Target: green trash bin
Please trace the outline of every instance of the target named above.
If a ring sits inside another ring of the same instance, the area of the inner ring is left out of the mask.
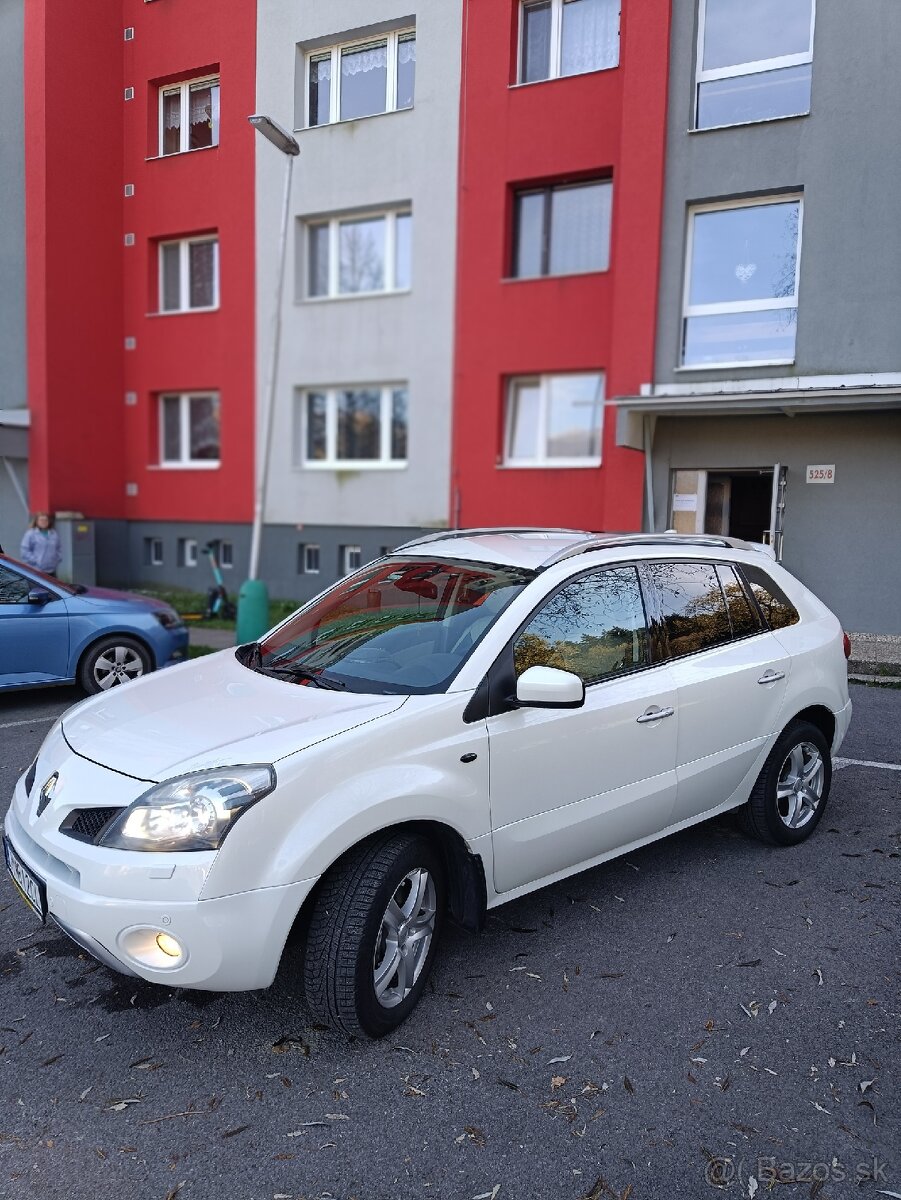
[[[258,641],[269,628],[269,599],[267,585],[261,579],[246,580],[241,586],[238,596],[236,631],[236,644]]]

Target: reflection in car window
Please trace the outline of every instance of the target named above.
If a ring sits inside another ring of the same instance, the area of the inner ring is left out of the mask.
[[[734,568],[728,565],[719,564],[717,570],[726,600],[732,625],[733,636],[737,638],[759,632],[762,628],[759,616],[752,606]]]
[[[775,630],[797,623],[800,619],[797,610],[782,590],[763,569],[743,563],[743,571],[766,621],[771,629]]]
[[[441,692],[504,608],[536,575],[522,568],[456,560],[391,557],[354,574],[292,616],[260,643],[259,668],[289,678],[293,670],[297,682],[339,686],[355,692],[403,694]]]
[[[0,604],[15,604],[27,602],[30,585],[30,581],[0,565]]]
[[[605,570],[586,575],[562,587],[532,619],[517,639],[514,648],[516,676],[532,666],[548,666],[577,673],[587,685],[645,664],[647,651],[647,628],[637,573],[633,566]]]
[[[671,657],[676,658],[716,646],[731,640],[731,626],[726,605],[715,570],[712,565],[686,562],[649,563],[648,570],[657,590],[661,621],[665,631]]]

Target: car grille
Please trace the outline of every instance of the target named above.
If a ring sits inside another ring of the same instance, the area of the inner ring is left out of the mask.
[[[90,808],[79,810],[74,810],[70,813],[61,827],[61,832],[79,840],[93,843],[104,828],[114,817],[122,811],[121,807],[102,808]]]

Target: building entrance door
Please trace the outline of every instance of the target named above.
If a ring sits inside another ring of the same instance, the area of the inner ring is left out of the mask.
[[[680,533],[703,533],[737,537],[754,542],[765,542],[775,547],[777,559],[781,559],[786,469],[777,463],[774,467],[749,470],[707,470],[677,469],[672,471],[670,514],[669,527]]]

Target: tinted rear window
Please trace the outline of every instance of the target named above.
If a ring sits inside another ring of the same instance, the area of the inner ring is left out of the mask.
[[[744,564],[742,569],[766,621],[771,629],[779,629],[797,623],[800,619],[797,610],[782,590],[762,568]]]
[[[732,625],[733,635],[738,638],[759,632],[762,628],[760,617],[752,605],[741,581],[734,567],[720,564],[717,570],[726,600]]]
[[[665,631],[670,656],[674,658],[698,652],[730,641],[732,637],[731,625],[725,601],[715,569],[711,564],[668,562],[649,564],[647,570],[657,590],[659,617]]]

